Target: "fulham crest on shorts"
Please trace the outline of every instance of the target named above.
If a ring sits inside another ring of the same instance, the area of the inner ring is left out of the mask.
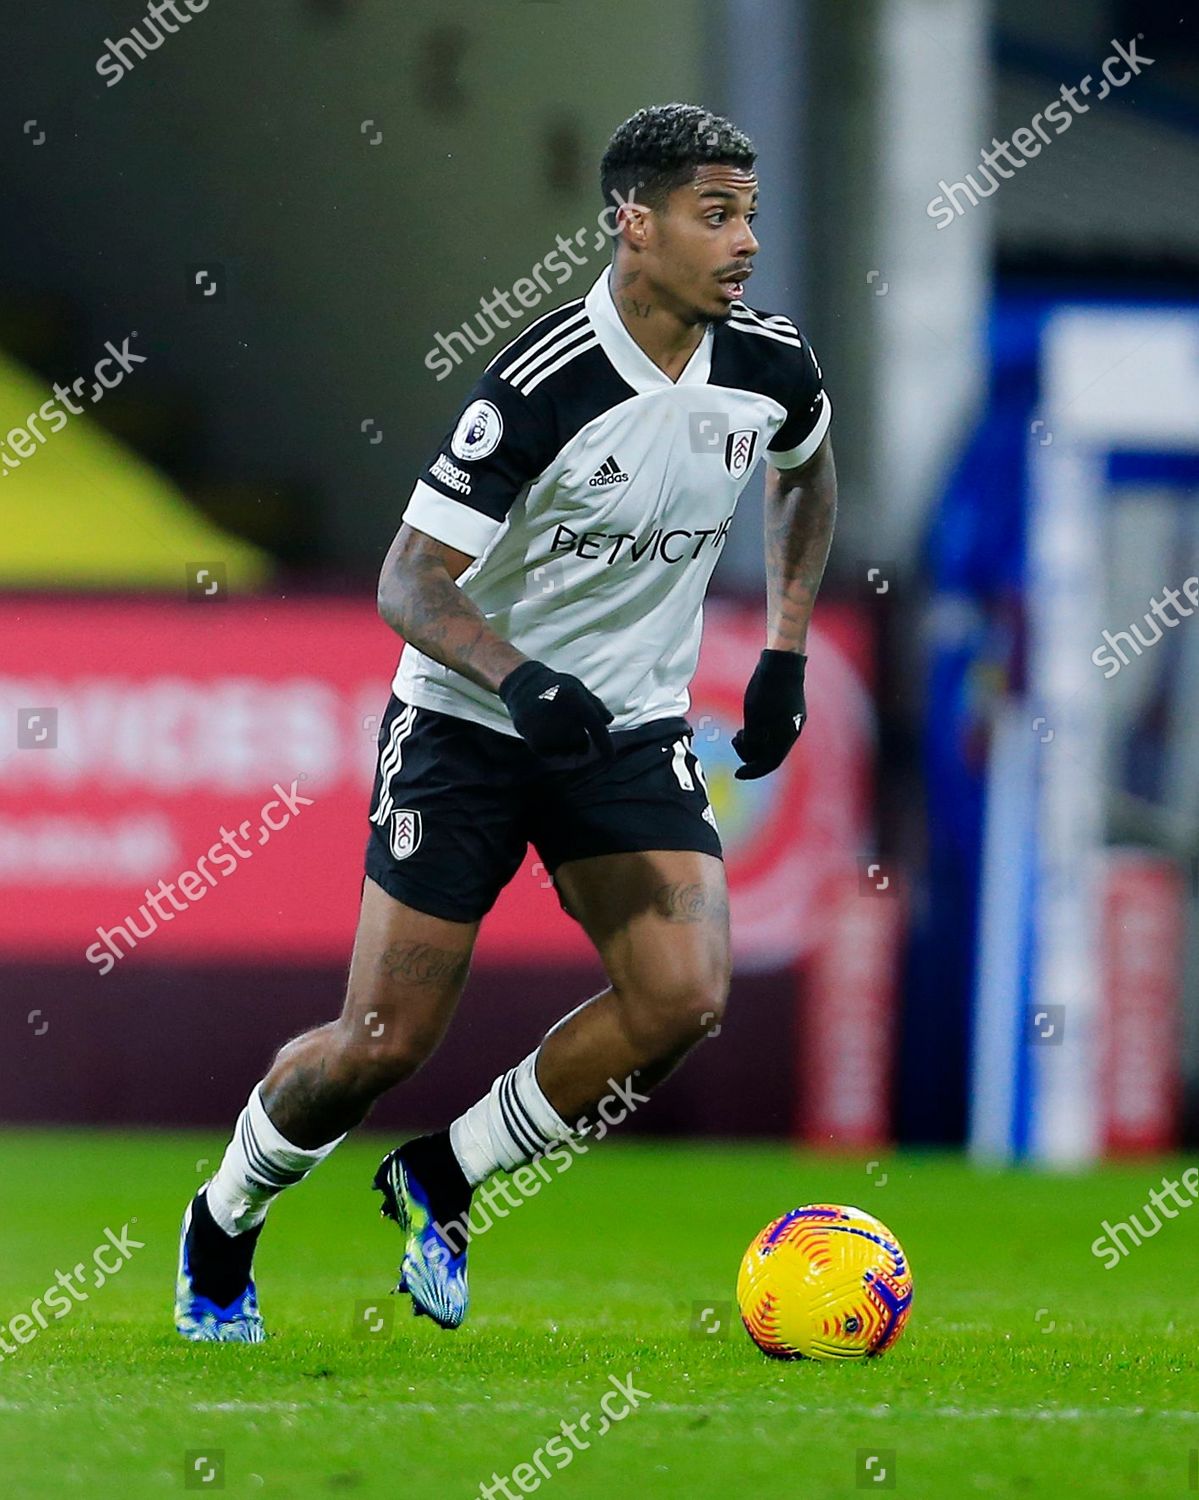
[[[409,809],[399,809],[392,812],[389,843],[394,858],[401,860],[413,854],[420,845],[422,834],[422,817],[419,810]]]

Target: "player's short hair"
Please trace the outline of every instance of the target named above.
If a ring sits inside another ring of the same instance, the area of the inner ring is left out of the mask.
[[[635,198],[650,207],[661,208],[672,191],[690,181],[700,166],[714,163],[752,170],[758,156],[750,138],[730,121],[701,107],[678,102],[640,110],[616,129],[602,160],[600,176],[604,199],[610,205]]]

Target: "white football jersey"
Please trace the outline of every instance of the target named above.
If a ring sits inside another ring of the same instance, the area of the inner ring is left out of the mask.
[[[791,321],[735,304],[727,321],[711,326],[678,381],[671,381],[635,343],[614,306],[607,267],[587,295],[540,318],[491,362],[411,496],[402,518],[412,526],[474,558],[457,581],[495,630],[525,654],[578,677],[613,711],[613,731],[687,713],[700,644],[703,601],[738,499],[761,456],[779,468],[798,467],[814,454],[828,430],[831,412],[813,350]],[[394,681],[394,693],[407,702],[469,719],[509,735],[516,733],[501,699],[406,643]]]

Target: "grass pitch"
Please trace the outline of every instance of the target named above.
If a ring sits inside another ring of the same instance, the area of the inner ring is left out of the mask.
[[[400,1244],[367,1185],[384,1143],[358,1137],[276,1206],[261,1245],[256,1273],[271,1340],[261,1347],[192,1347],[173,1335],[169,1314],[181,1207],[220,1153],[216,1136],[8,1131],[0,1141],[0,1334],[66,1270],[84,1261],[90,1295],[0,1363],[0,1491],[7,1497],[144,1497],[222,1490],[227,1496],[502,1496],[547,1491],[557,1497],[851,1496],[892,1487],[918,1500],[974,1494],[1183,1495],[1199,1483],[1196,1229],[1185,1211],[1110,1271],[1089,1250],[1104,1221],[1126,1218],[1177,1163],[1144,1163],[1080,1177],[975,1173],[955,1158],[900,1156],[873,1165],[759,1146],[702,1147],[605,1143],[482,1236],[472,1249],[473,1310],[463,1330],[444,1334],[387,1295]],[[786,1208],[817,1200],[856,1203],[884,1219],[904,1242],[916,1274],[914,1313],[895,1351],[865,1365],[775,1364],[757,1353],[730,1312],[739,1257],[758,1228]],[[125,1228],[143,1244],[101,1288],[93,1286],[92,1251]],[[601,1397],[631,1378],[638,1405],[600,1437]],[[590,1417],[573,1447],[559,1426]]]

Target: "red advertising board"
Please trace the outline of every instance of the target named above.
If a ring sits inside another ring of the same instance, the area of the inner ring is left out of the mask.
[[[1155,1154],[1176,1146],[1181,1092],[1180,1055],[1185,893],[1177,862],[1151,850],[1123,847],[1105,850],[1100,882],[1103,906],[1100,1028],[1102,1137],[1106,1154]]]
[[[844,1148],[884,1146],[890,1140],[892,1088],[898,1013],[898,985],[907,898],[896,873],[877,864],[849,864],[828,876],[824,890],[822,936],[802,974],[797,997],[798,1016],[796,1070],[797,1134],[811,1146]]]
[[[168,602],[68,598],[0,601],[0,715],[0,956],[81,959],[108,932],[132,920],[145,935],[123,961],[338,960],[348,955],[357,909],[378,720],[385,706],[399,645],[364,600]],[[810,646],[808,723],[800,746],[777,775],[754,782],[735,782],[730,737],[740,723],[741,696],[762,644],[761,611],[711,603],[690,716],[726,849],[737,961],[744,968],[779,967],[807,953],[821,939],[825,877],[863,844],[868,815],[874,721],[868,688],[868,635],[852,608],[825,606]],[[591,955],[580,929],[561,912],[545,872],[530,857],[482,928],[478,960],[556,963]]]

